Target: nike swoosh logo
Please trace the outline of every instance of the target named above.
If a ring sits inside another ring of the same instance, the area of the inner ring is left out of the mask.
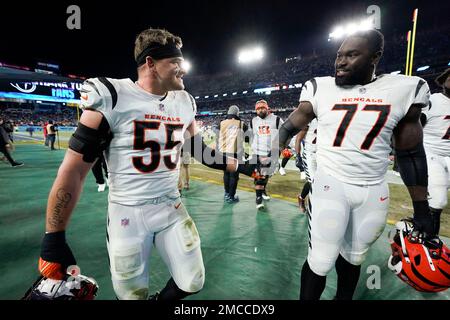
[[[175,205],[175,209],[178,209],[180,207],[181,203],[181,201],[179,204]]]
[[[390,197],[380,197],[380,201],[383,202],[389,198]]]

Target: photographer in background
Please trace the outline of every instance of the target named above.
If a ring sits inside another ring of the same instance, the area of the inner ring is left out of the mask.
[[[49,120],[47,127],[47,135],[48,141],[50,145],[50,149],[52,150],[56,150],[54,147],[55,142],[56,138],[56,134],[58,130],[56,124],[54,124],[53,120]]]

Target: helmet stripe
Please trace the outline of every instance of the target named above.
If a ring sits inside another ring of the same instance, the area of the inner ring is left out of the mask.
[[[418,271],[413,264],[411,264],[411,268],[413,272],[420,280],[429,285],[438,287],[442,287],[442,285],[435,283],[430,280],[426,278],[421,274]]]

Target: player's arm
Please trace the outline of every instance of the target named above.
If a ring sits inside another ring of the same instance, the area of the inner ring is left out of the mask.
[[[233,172],[237,171],[246,175],[251,176],[256,168],[256,165],[251,165],[247,162],[243,164],[239,164],[237,159],[229,157],[215,149],[210,148],[204,143],[203,138],[199,131],[195,121],[193,121],[187,128],[185,136],[185,145],[182,147],[190,151],[192,156],[198,161],[204,165],[213,169]]]
[[[279,133],[279,150],[283,150],[289,144],[290,140],[311,122],[315,117],[312,104],[306,101],[302,101],[299,105],[296,110],[294,110],[280,128]]]
[[[65,269],[70,265],[75,265],[76,261],[65,239],[65,233],[70,217],[82,191],[82,186],[86,176],[96,160],[101,149],[102,136],[99,130],[104,122],[102,114],[98,112],[86,110],[82,115],[78,127],[69,142],[69,148],[59,169],[55,180],[49,195],[46,216],[46,233],[42,241],[41,252],[39,263],[39,270],[43,276],[56,279],[61,279],[65,273]]]
[[[296,136],[295,146],[295,150],[297,154],[300,154],[301,150],[301,142],[305,137],[309,129],[309,125],[308,127],[302,129]]]
[[[398,124],[394,131],[394,146],[396,154],[400,175],[410,194],[413,203],[414,211],[414,221],[418,228],[426,232],[429,236],[433,235],[433,228],[431,216],[427,199],[428,174],[427,167],[427,162],[423,142],[423,132],[420,120],[422,105],[417,104],[413,104],[410,108],[406,115]]]

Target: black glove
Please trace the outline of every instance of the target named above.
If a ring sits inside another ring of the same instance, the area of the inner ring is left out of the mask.
[[[301,154],[300,153],[296,153],[296,157],[295,162],[296,167],[302,170],[303,170],[303,162],[301,156]]]
[[[42,241],[40,258],[39,263],[39,270],[44,277],[55,279],[60,279],[66,272],[67,267],[71,265],[76,265],[76,260],[70,248],[66,242],[65,235],[65,231],[58,231],[60,232],[46,233]]]
[[[434,231],[434,227],[432,215],[431,215],[429,206],[428,201],[413,201],[414,212],[413,221],[414,225],[414,229],[420,232],[424,233],[424,237],[430,239],[435,237]]]

